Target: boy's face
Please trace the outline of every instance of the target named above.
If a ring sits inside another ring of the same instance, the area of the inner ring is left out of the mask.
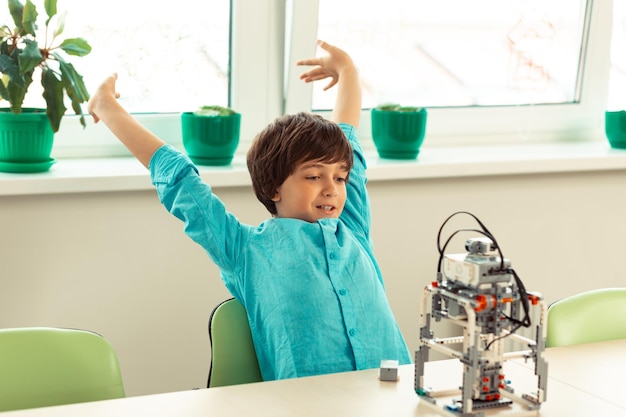
[[[337,218],[342,213],[346,199],[346,182],[349,172],[345,163],[324,163],[317,161],[307,161],[296,165],[294,172],[279,187],[273,199],[275,203],[277,211],[276,217],[283,218],[294,218],[313,223],[322,218]]]

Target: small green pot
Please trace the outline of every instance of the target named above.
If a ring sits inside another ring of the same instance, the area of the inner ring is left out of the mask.
[[[239,143],[240,133],[241,114],[237,114],[226,116],[204,116],[196,115],[192,112],[184,112],[181,116],[183,146],[189,157],[193,162],[199,165],[210,165],[219,166],[228,165],[231,163]]]
[[[381,110],[373,108],[371,112],[371,117],[372,137],[378,153],[381,158],[392,159],[416,159],[418,155],[424,139],[427,117],[427,111],[423,108],[417,111],[406,112]]]
[[[8,109],[4,108],[0,110],[0,172],[47,172],[55,161],[50,156],[53,144],[54,136],[50,123],[44,109],[38,109],[24,108],[20,114],[15,114]]]
[[[605,132],[610,145],[612,148],[621,149],[626,149],[626,111],[605,111]]]

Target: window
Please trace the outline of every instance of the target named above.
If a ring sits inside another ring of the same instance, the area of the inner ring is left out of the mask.
[[[171,143],[180,144],[180,113],[206,103],[229,104],[242,113],[242,153],[253,136],[269,122],[281,114],[314,109],[324,113],[334,100],[332,91],[323,93],[300,81],[295,61],[316,54],[315,41],[318,37],[346,48],[359,64],[364,80],[364,108],[360,135],[366,146],[370,135],[368,109],[385,100],[428,107],[427,145],[485,143],[527,140],[565,140],[588,139],[602,130],[607,98],[610,29],[611,2],[584,0],[443,0],[436,2],[421,0],[388,0],[384,2],[368,0],[190,0],[183,5],[142,0],[101,4],[76,0],[59,0],[59,10],[69,9],[65,30],[67,36],[84,36],[93,46],[92,55],[71,62],[84,74],[89,90],[93,90],[109,72],[118,71],[122,103],[153,132]],[[89,124],[85,131],[71,115],[64,119],[55,143],[55,157],[120,155],[128,153],[104,126]],[[403,59],[402,64],[391,64],[391,59]],[[471,49],[472,44],[490,45]],[[393,52],[392,45],[399,45],[399,52]]]
[[[369,135],[368,108],[387,102],[427,107],[429,111],[427,137],[441,143],[450,143],[449,137],[462,139],[465,144],[470,137],[481,142],[558,139],[588,139],[601,128],[606,101],[606,87],[604,83],[608,73],[607,44],[610,34],[604,24],[611,15],[607,2],[560,0],[484,0],[469,2],[461,0],[444,0],[437,2],[422,0],[355,1],[351,0],[320,0],[306,5],[293,1],[294,27],[310,28],[308,35],[300,35],[302,48],[317,37],[341,46],[350,52],[360,67],[364,85],[364,114],[361,137]],[[315,88],[308,96],[295,98],[290,107],[328,109],[335,99],[332,95]],[[306,24],[311,15],[317,16],[317,22]],[[290,74],[290,81],[299,71],[294,68]]]
[[[180,143],[179,112],[191,110],[203,104],[229,105],[229,60],[230,2],[226,0],[211,1],[210,13],[204,12],[207,8],[202,1],[188,1],[183,8],[174,3],[156,3],[145,0],[135,1],[112,0],[107,2],[87,2],[79,0],[58,0],[57,6],[60,14],[67,10],[64,36],[85,38],[92,47],[92,53],[82,58],[69,57],[82,76],[89,91],[94,91],[106,76],[113,72],[118,72],[118,91],[122,94],[120,102],[148,127],[164,139],[174,143]],[[62,121],[61,129],[55,139],[55,156],[96,156],[127,155],[126,151],[104,126],[90,124],[84,130],[72,115]],[[40,14],[44,13],[43,2],[35,0]]]
[[[92,92],[109,73],[118,72],[118,88],[122,105],[158,136],[174,144],[180,144],[180,111],[191,111],[204,104],[229,105],[242,113],[242,136],[249,137],[273,118],[279,115],[282,98],[279,79],[282,75],[277,59],[282,52],[282,27],[285,13],[278,0],[240,0],[231,4],[231,0],[190,0],[183,4],[155,2],[147,0],[128,1],[116,0],[100,3],[77,0],[58,0],[58,11],[68,10],[65,29],[66,36],[83,36],[92,46],[92,53],[83,58],[70,60],[84,77],[88,90]],[[55,139],[55,157],[128,155],[126,151],[104,126],[89,124],[84,131],[72,115],[63,120],[61,128]],[[43,13],[42,1],[35,0],[39,10]]]
[[[581,52],[585,44],[585,0],[476,0],[469,2],[465,0],[416,1],[412,0],[359,1],[357,8],[354,1],[319,0],[318,38],[330,39],[346,48],[360,65],[364,89],[364,108],[371,108],[385,102],[398,102],[404,105],[434,107],[488,106],[572,103],[580,101],[578,83],[581,71]],[[330,109],[333,103],[320,89],[314,90],[313,109]]]
[[[202,104],[213,104],[228,105],[229,31],[230,5],[228,0],[212,1],[209,13],[202,13],[201,2],[188,2],[185,8],[144,1],[110,0],[106,2],[86,2],[82,0],[58,0],[59,15],[67,11],[64,36],[86,38],[92,47],[92,52],[84,58],[69,58],[83,76],[89,91],[95,90],[103,79],[112,72],[119,72],[118,87],[124,94],[121,99],[126,109],[134,113],[164,113],[191,110]],[[40,5],[38,10],[41,16],[45,12]],[[30,99],[38,97],[29,94]]]

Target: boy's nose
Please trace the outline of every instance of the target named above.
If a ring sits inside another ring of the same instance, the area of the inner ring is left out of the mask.
[[[336,197],[338,194],[337,189],[335,185],[331,183],[326,186],[323,192],[324,196],[329,197]]]

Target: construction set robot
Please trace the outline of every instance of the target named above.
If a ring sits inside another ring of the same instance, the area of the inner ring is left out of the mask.
[[[515,402],[530,415],[535,414],[546,399],[547,383],[547,363],[542,357],[545,347],[546,329],[545,324],[546,308],[540,294],[527,292],[520,278],[512,268],[509,260],[504,257],[494,237],[473,214],[465,212],[458,212],[449,217],[440,228],[438,239],[438,247],[440,255],[436,280],[424,288],[420,317],[420,345],[415,354],[415,391],[422,399],[436,406],[439,398],[453,396],[452,400],[442,406],[443,411],[455,416],[470,417],[483,416],[486,409],[511,406]],[[435,391],[427,387],[425,380],[425,365],[432,349],[449,357],[459,359],[463,365],[462,386],[446,390]],[[534,372],[537,382],[537,391],[518,395],[502,369],[506,360],[521,359],[534,362]],[[454,216],[461,213],[468,214],[477,221],[482,229],[461,229],[452,234],[442,247],[441,242],[441,232],[446,223]],[[460,232],[477,232],[481,237],[467,239],[465,244],[466,254],[446,254],[446,248],[451,239]],[[443,322],[458,326],[462,336],[437,338],[434,333],[434,322]],[[523,336],[515,332],[522,328],[531,335]],[[511,346],[522,346],[522,350],[511,350]],[[536,323],[531,323],[530,316],[539,318]]]

